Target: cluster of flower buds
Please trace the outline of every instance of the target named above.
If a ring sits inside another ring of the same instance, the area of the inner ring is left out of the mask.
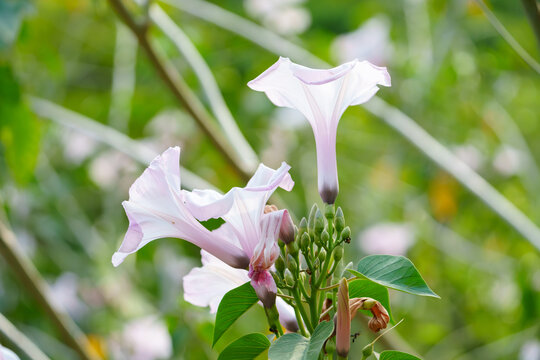
[[[302,314],[307,329],[306,334],[313,331],[320,321],[320,315],[323,311],[329,320],[334,314],[335,308],[328,309],[335,300],[337,287],[331,285],[331,280],[335,278],[334,274],[339,267],[344,254],[344,246],[350,242],[351,230],[346,224],[342,209],[326,203],[322,209],[315,205],[311,209],[309,216],[301,219],[297,228],[292,222],[284,221],[280,233],[280,256],[276,259],[274,277],[277,286],[288,298],[289,304],[297,308]],[[273,206],[267,206],[265,210],[267,212],[278,210]],[[294,234],[293,241],[289,241],[291,233]],[[304,304],[308,304],[309,312],[304,308]]]
[[[309,276],[311,282],[315,276],[318,285],[326,284],[327,278],[331,275],[342,258],[344,253],[343,244],[350,243],[351,232],[349,227],[345,225],[345,220],[341,208],[335,209],[333,205],[325,205],[324,210],[320,210],[316,204],[311,209],[308,219],[302,218],[297,229],[291,221],[282,221],[279,238],[283,241],[280,245],[282,252],[275,264],[278,276],[287,287],[294,287],[296,282],[303,277]],[[273,205],[266,205],[265,212],[274,211],[278,209]]]

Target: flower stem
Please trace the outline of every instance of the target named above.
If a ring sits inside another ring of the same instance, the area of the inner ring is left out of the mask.
[[[270,329],[276,336],[278,338],[283,335],[283,330],[279,321],[279,314],[275,305],[271,308],[264,308]]]
[[[222,133],[210,116],[203,105],[189,87],[186,82],[167,59],[160,55],[154,42],[152,42],[148,35],[148,24],[139,24],[125,6],[122,0],[109,0],[109,3],[118,16],[130,29],[137,38],[140,46],[144,51],[158,74],[174,96],[179,102],[187,113],[192,117],[200,128],[209,138],[215,147],[218,149],[233,168],[242,178],[249,179],[251,175],[251,169],[247,167],[225,138],[221,135]]]
[[[292,293],[296,302],[295,310],[296,309],[298,309],[310,333],[313,331],[310,320],[302,304],[301,296],[299,293],[298,288],[292,289]],[[300,322],[301,318],[299,321]]]
[[[299,328],[301,332],[304,337],[308,337],[309,335],[305,327],[303,319],[298,308],[299,307],[294,307],[294,309]]]
[[[33,264],[17,247],[18,242],[14,234],[5,220],[5,214],[0,213],[0,253],[3,257],[16,276],[18,276],[21,283],[27,289],[29,293],[44,311],[60,333],[68,346],[69,346],[78,354],[79,358],[86,360],[96,359],[96,357],[88,352],[85,344],[87,340],[84,334],[67,314],[58,310],[53,304],[47,284]]]

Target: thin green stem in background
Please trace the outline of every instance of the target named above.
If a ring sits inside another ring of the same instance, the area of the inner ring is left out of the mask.
[[[491,11],[483,0],[475,0],[486,16],[492,25],[501,36],[524,61],[532,68],[537,72],[540,73],[540,64],[523,48],[504,26],[498,19],[492,11]]]
[[[371,101],[365,104],[365,108],[372,113],[384,119],[386,123],[401,133],[407,133],[407,139],[433,161],[451,174],[462,184],[480,199],[509,224],[513,227],[540,252],[540,229],[512,203],[472,169],[418,125],[405,114],[375,96]]]
[[[156,42],[151,40],[148,34],[147,24],[139,24],[130,13],[124,5],[122,0],[109,0],[109,3],[118,16],[130,29],[137,38],[140,46],[144,51],[158,74],[174,96],[202,130],[209,138],[214,145],[242,178],[246,180],[250,178],[251,174],[251,169],[245,165],[245,161],[240,157],[236,153],[229,142],[224,138],[205,108],[173,66],[160,52]]]
[[[534,33],[536,37],[538,49],[540,50],[540,11],[539,6],[537,0],[521,0],[523,6],[532,28]]]
[[[143,165],[148,165],[157,154],[148,147],[120,132],[85,116],[67,109],[47,100],[30,96],[29,98],[32,111],[40,117],[49,119],[63,126],[85,134],[97,141],[104,143],[132,158]],[[182,186],[189,189],[202,188],[217,190],[214,186],[185,168],[181,167],[182,181]]]
[[[255,171],[259,161],[256,153],[249,144],[239,128],[225,101],[217,83],[209,67],[189,38],[184,32],[163,10],[158,4],[152,4],[149,11],[150,18],[174,44],[178,50],[185,58],[199,80],[199,82],[209,101],[211,109],[222,128],[230,143],[234,145],[234,148],[240,158],[246,162],[246,166]]]
[[[242,17],[209,2],[194,0],[164,0],[163,2],[173,6],[192,15],[215,24],[225,29],[244,37],[248,34],[251,41],[263,48],[272,47],[279,53],[284,54],[293,54],[298,60],[302,59],[306,62],[323,67],[327,63],[300,46],[288,41],[284,42],[280,36]]]
[[[96,357],[88,353],[86,346],[86,337],[69,316],[57,308],[50,297],[50,291],[47,284],[30,260],[18,249],[18,242],[14,234],[8,226],[6,220],[5,214],[0,214],[0,254],[21,282],[22,286],[26,288],[33,298],[45,312],[49,318],[59,331],[67,344],[77,352],[81,359],[88,360],[96,359]]]
[[[378,97],[374,97],[363,106],[373,114],[378,117],[409,141],[430,159],[453,176],[465,187],[492,209],[497,214],[516,230],[540,252],[540,230],[529,218],[478,174],[423,129],[412,119],[401,111]],[[330,65],[304,49],[260,26],[247,20],[238,21],[237,16],[224,9],[203,0],[162,0],[167,3],[200,18],[232,31],[270,51],[278,55],[288,56],[307,65],[330,67]],[[266,41],[262,42],[254,35],[263,33]],[[540,73],[540,65],[533,60],[533,67]]]
[[[4,315],[0,313],[0,332],[11,344],[17,348],[22,352],[31,360],[49,360],[51,359],[41,351],[37,345],[36,345],[14,326]]]
[[[123,23],[119,21],[116,24],[116,36],[114,56],[114,64],[111,88],[111,102],[109,110],[109,124],[118,130],[123,132],[127,131],[131,112],[132,99],[134,94],[136,78],[136,66],[138,45],[137,40],[128,27]]]

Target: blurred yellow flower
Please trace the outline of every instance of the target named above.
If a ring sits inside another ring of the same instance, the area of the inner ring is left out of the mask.
[[[87,337],[86,348],[88,352],[92,355],[97,357],[101,359],[107,359],[107,348],[105,339],[99,335],[93,334],[89,334]]]
[[[451,176],[444,172],[439,172],[430,183],[428,192],[429,200],[432,212],[435,218],[440,221],[447,221],[454,217],[457,211],[458,207],[456,196],[457,190],[457,182]]]

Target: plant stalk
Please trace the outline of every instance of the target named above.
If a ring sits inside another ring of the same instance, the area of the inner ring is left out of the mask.
[[[81,359],[88,360],[97,360],[97,358],[89,353],[85,347],[86,337],[68,315],[60,311],[53,306],[53,302],[49,295],[50,291],[46,283],[31,262],[17,247],[17,241],[14,234],[4,222],[3,216],[0,216],[0,253],[23,285],[38,303],[59,331],[68,345],[77,352]]]
[[[180,103],[188,114],[195,120],[197,124],[240,176],[245,180],[249,179],[251,175],[251,169],[242,166],[243,162],[236,154],[227,141],[221,135],[220,131],[212,120],[204,107],[185,82],[181,76],[169,62],[163,57],[159,55],[155,46],[150,40],[148,36],[148,28],[147,24],[140,24],[134,19],[121,0],[109,0],[109,3],[120,19],[127,25],[137,38],[139,43],[158,74],[174,96]]]

